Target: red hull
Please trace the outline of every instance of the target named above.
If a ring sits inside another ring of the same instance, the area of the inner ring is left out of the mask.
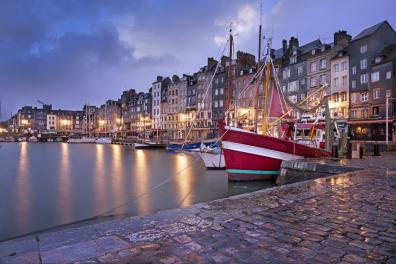
[[[290,160],[308,157],[310,158],[319,157],[326,157],[331,155],[328,151],[299,144],[290,141],[248,132],[238,129],[231,128],[224,135],[222,139],[225,161],[229,180],[266,180],[276,178],[279,173],[281,162],[284,160]]]

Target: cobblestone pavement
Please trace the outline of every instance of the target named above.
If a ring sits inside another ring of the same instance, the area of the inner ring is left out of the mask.
[[[0,243],[0,263],[188,263],[396,263],[396,170],[384,169],[390,165],[385,162],[382,169],[371,169],[267,189],[179,209],[163,211],[142,217],[131,217],[120,220],[112,220],[92,225],[83,226]],[[396,164],[396,158],[387,160]]]

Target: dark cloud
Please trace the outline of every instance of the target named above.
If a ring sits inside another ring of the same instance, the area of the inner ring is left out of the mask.
[[[107,98],[117,98],[124,89],[134,88],[140,91],[146,91],[157,74],[166,75],[192,73],[205,63],[208,56],[219,56],[220,47],[215,45],[214,37],[227,35],[227,26],[219,26],[214,22],[220,20],[226,25],[234,19],[241,19],[242,26],[255,25],[255,21],[245,20],[244,13],[238,13],[241,7],[249,5],[257,12],[258,0],[208,0],[196,1],[174,0],[170,1],[150,0],[114,0],[110,1],[92,0],[3,0],[0,4],[0,98],[2,102],[3,118],[8,118],[10,112],[14,112],[22,105],[34,105],[36,99],[40,99],[57,107],[79,109],[84,103],[101,104]],[[320,36],[329,36],[341,27],[351,31],[355,35],[358,30],[384,19],[389,19],[392,26],[396,22],[391,13],[395,6],[394,1],[388,0],[373,2],[366,0],[344,1],[340,0],[321,2],[310,0],[294,1],[286,0],[263,1],[266,33],[274,33],[274,45],[279,46],[281,39],[298,33],[304,42]],[[256,33],[252,30],[246,35],[242,31],[237,40],[237,48],[256,53]],[[278,7],[272,11],[274,4]]]

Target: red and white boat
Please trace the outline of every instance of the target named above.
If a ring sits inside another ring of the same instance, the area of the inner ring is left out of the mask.
[[[262,70],[262,79],[264,104],[262,124],[262,130],[260,134],[233,127],[225,127],[220,124],[222,139],[222,145],[228,177],[230,181],[255,180],[267,180],[276,178],[279,173],[282,161],[292,160],[304,158],[313,158],[330,156],[329,152],[321,148],[320,141],[315,144],[309,144],[301,139],[291,135],[291,124],[287,125],[285,129],[281,129],[282,133],[271,132],[271,128],[275,128],[275,124],[284,118],[290,118],[289,114],[294,109],[301,109],[301,104],[294,104],[287,102],[280,87],[270,54],[271,46],[269,39],[267,46],[267,53],[264,66]],[[314,143],[315,136],[319,136],[324,139],[323,134],[315,132],[315,124],[311,124],[312,133],[306,133],[307,126],[300,126],[304,134]],[[227,103],[228,109],[232,109],[231,104],[231,94]],[[270,86],[271,72],[272,70],[273,85]],[[306,102],[310,96],[309,96],[301,102]],[[270,125],[269,119],[275,120]],[[298,125],[294,126],[295,132],[298,128]],[[259,79],[256,86],[261,85]],[[256,131],[258,130],[256,120]]]
[[[304,158],[310,158],[331,156],[329,152],[323,149],[312,147],[294,142],[294,141],[263,135],[237,128],[231,127],[225,127],[223,133],[222,144],[224,155],[226,168],[228,175],[228,179],[232,181],[253,180],[268,180],[276,178],[279,173],[281,162],[284,160],[292,160]]]

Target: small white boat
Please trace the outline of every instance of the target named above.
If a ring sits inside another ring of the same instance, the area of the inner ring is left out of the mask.
[[[83,137],[81,138],[71,138],[66,142],[69,143],[96,143],[96,139],[95,138]]]
[[[112,142],[112,138],[106,137],[99,137],[101,138],[97,138],[95,141],[96,144],[111,144]]]
[[[23,142],[27,141],[27,138],[25,137],[19,137],[18,140],[18,142]]]
[[[197,152],[204,163],[206,168],[209,169],[225,169],[225,165],[224,156],[221,147],[209,147],[202,144],[199,152]]]
[[[32,136],[27,140],[30,142],[38,142],[38,141],[37,137],[33,136]]]

